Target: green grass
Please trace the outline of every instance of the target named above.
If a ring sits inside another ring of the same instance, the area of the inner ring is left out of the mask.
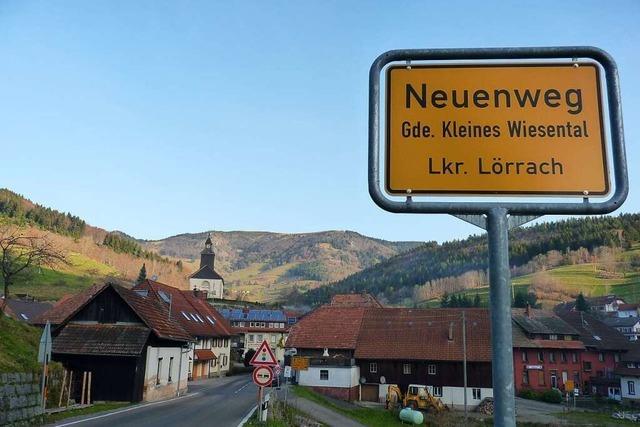
[[[97,279],[107,276],[119,276],[118,271],[112,267],[89,258],[79,253],[72,252],[68,254],[69,265],[62,265],[54,270],[47,268],[42,268],[33,272],[29,276],[19,277],[9,290],[10,294],[28,294],[39,300],[47,301],[60,299],[64,294],[74,294],[94,284]]]
[[[634,426],[639,424],[630,421],[613,419],[610,414],[577,411],[577,412],[560,413],[554,414],[556,416],[565,420],[572,425],[584,425],[608,427],[609,426]]]
[[[129,402],[106,402],[95,404],[89,407],[78,409],[73,409],[68,411],[47,415],[45,417],[45,423],[54,423],[64,419],[78,416],[94,414],[101,412],[114,410],[131,405]]]
[[[640,302],[640,272],[629,272],[618,278],[608,279],[597,277],[599,273],[595,264],[579,264],[562,266],[547,270],[548,274],[560,284],[563,290],[572,295],[576,295],[581,292],[587,297],[615,294],[630,303]],[[514,293],[528,291],[534,277],[534,273],[511,278]],[[455,293],[466,295],[472,299],[477,293],[482,303],[487,306],[489,297],[489,286],[468,289]],[[420,302],[420,307],[439,307],[439,299]],[[545,308],[549,308],[560,302],[553,300],[539,300]],[[633,252],[637,252],[636,248],[621,254],[622,258],[628,257]]]
[[[34,372],[40,369],[37,360],[37,354],[39,342],[42,331],[39,329],[11,319],[0,313],[0,372]]]

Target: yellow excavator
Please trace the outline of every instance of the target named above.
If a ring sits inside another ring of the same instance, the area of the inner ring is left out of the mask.
[[[398,408],[398,406],[409,407],[414,410],[423,410],[432,413],[440,413],[449,409],[440,399],[435,397],[430,394],[426,385],[419,385],[413,384],[409,385],[406,395],[403,396],[400,389],[397,385],[393,384],[388,386],[388,390],[386,400],[387,409],[393,410]]]

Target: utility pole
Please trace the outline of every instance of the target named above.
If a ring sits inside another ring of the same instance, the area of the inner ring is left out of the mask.
[[[466,337],[466,321],[465,312],[463,309],[462,314],[462,331],[463,353],[463,370],[464,392],[464,408],[465,422],[467,418],[467,398],[468,400],[467,393],[467,360]]]

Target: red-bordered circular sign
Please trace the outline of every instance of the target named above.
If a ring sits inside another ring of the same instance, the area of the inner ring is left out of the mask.
[[[259,366],[254,369],[252,377],[255,384],[261,387],[265,387],[269,386],[272,382],[274,376],[273,372],[271,368],[267,366]]]

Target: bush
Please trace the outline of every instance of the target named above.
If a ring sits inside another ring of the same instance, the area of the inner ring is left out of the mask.
[[[519,392],[518,396],[522,398],[532,400],[536,400],[551,403],[562,403],[562,393],[556,389],[548,390],[541,392],[535,391],[530,389],[526,389]]]
[[[548,390],[542,393],[540,401],[541,400],[545,402],[552,403],[561,403],[562,401],[562,394],[559,390],[555,389],[551,389],[553,390]]]

